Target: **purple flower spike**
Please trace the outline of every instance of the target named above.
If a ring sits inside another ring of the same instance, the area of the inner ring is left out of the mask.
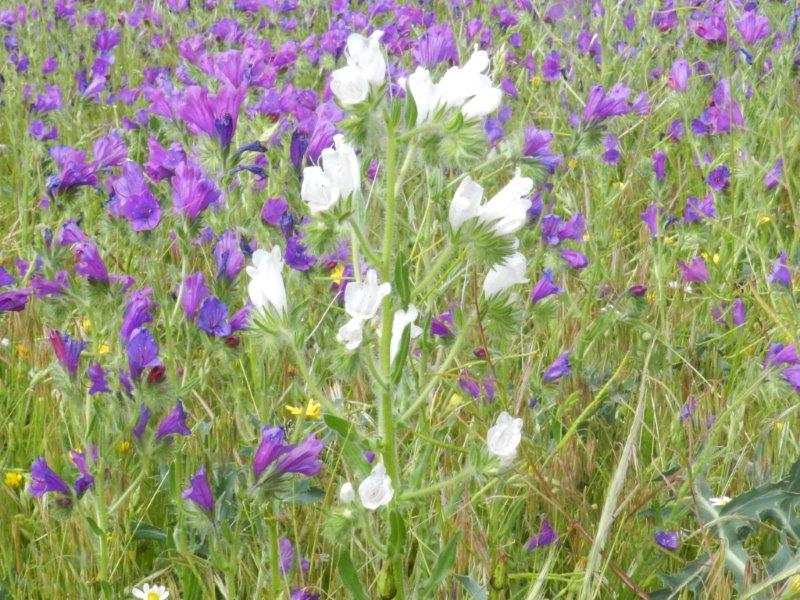
[[[763,362],[764,368],[789,364],[800,364],[800,356],[795,346],[791,344],[786,345],[778,343],[771,343]]]
[[[770,23],[767,17],[757,14],[755,10],[746,10],[744,14],[736,23],[736,28],[742,37],[745,43],[752,46],[769,35],[770,31]]]
[[[121,176],[111,180],[112,191],[108,207],[111,214],[126,219],[129,223],[133,231],[139,232],[153,230],[161,220],[161,209],[156,198],[150,190],[141,167],[136,162],[126,161],[122,168],[123,172]]]
[[[553,295],[561,294],[564,290],[554,283],[551,270],[549,269],[545,269],[542,275],[533,288],[531,292],[531,302],[534,304],[547,297]]]
[[[80,472],[82,474],[74,481],[74,487],[77,494],[80,497],[89,489],[94,485],[95,479],[88,469],[86,456],[83,452],[76,450],[70,450],[69,454],[70,458]]]
[[[219,200],[221,193],[214,180],[209,177],[198,164],[192,161],[178,163],[171,180],[173,191],[172,190],[173,209],[175,213],[184,215],[191,220],[196,219],[202,211]]]
[[[448,337],[452,336],[452,332],[451,328],[454,323],[453,317],[451,311],[446,311],[431,319],[430,334],[435,336],[444,337]]]
[[[522,152],[523,156],[527,157],[546,168],[549,173],[553,174],[561,162],[562,158],[553,152],[550,146],[555,134],[547,130],[540,130],[530,125],[524,132],[524,140]]]
[[[259,445],[255,453],[253,460],[253,470],[255,478],[258,479],[265,470],[280,456],[289,450],[292,446],[284,444],[285,438],[285,430],[281,427],[264,427]]]
[[[740,326],[746,322],[746,310],[744,302],[741,298],[738,298],[733,301],[731,312],[732,314],[732,322],[734,326]]]
[[[526,544],[526,550],[532,550],[548,546],[557,541],[558,536],[550,524],[546,519],[543,518],[539,532],[532,535],[532,536]]]
[[[709,194],[702,200],[695,196],[689,196],[686,202],[684,213],[684,223],[699,222],[706,218],[716,218],[715,199],[713,194]]]
[[[781,377],[792,386],[796,393],[800,394],[800,365],[795,365],[788,367],[782,372]]]
[[[477,398],[481,395],[480,384],[469,376],[466,371],[462,371],[459,380],[459,385],[463,392],[473,398]]]
[[[191,501],[202,510],[209,514],[213,514],[214,508],[214,500],[206,472],[205,467],[201,467],[194,476],[190,477],[190,485],[182,493],[183,498]]]
[[[712,190],[716,191],[720,191],[728,187],[729,184],[730,170],[727,166],[721,165],[710,172],[707,179],[707,183]]]
[[[658,210],[655,204],[649,204],[645,211],[640,214],[640,218],[646,225],[650,233],[651,237],[657,237],[658,233],[658,224],[657,222]]]
[[[180,293],[180,301],[185,313],[189,319],[194,319],[198,312],[201,305],[209,293],[204,281],[204,277],[202,272],[197,272],[187,276],[184,281]]]
[[[100,393],[110,393],[111,391],[108,385],[106,372],[99,363],[94,363],[88,368],[87,373],[91,383],[88,393],[92,395]]]
[[[792,279],[792,275],[787,263],[787,253],[782,250],[779,256],[772,264],[772,270],[767,279],[769,283],[776,283],[787,287],[791,287]]]
[[[687,283],[701,282],[708,282],[709,276],[704,260],[700,257],[695,257],[688,265],[683,261],[678,261],[678,266],[681,272],[682,280]]]
[[[63,334],[53,329],[48,336],[58,361],[72,378],[76,375],[81,352],[86,346],[86,342],[72,338],[69,334]]]
[[[183,436],[191,435],[191,431],[186,424],[187,414],[184,410],[181,402],[177,401],[175,407],[164,417],[158,422],[156,433],[156,439],[160,440],[171,435],[175,434]]]
[[[307,247],[301,243],[299,236],[295,235],[286,239],[286,246],[283,258],[287,265],[295,270],[303,272],[307,271],[316,264],[318,259],[314,256],[308,253]]]
[[[546,383],[551,383],[571,373],[571,365],[569,359],[570,351],[565,351],[556,358],[547,368],[543,376],[543,381]]]
[[[277,462],[276,469],[278,473],[298,473],[310,477],[321,471],[322,463],[318,458],[323,448],[323,443],[314,436],[310,434],[304,441],[281,456]]]
[[[76,261],[74,267],[76,273],[83,276],[92,281],[107,283],[109,280],[109,275],[105,264],[100,256],[96,246],[90,242],[80,242],[73,245],[73,253]]]
[[[304,589],[300,588],[294,588],[291,592],[290,600],[319,600],[321,594],[312,593]]]
[[[582,253],[578,251],[569,249],[563,249],[560,253],[561,258],[567,262],[572,269],[579,270],[588,266],[589,262],[587,257]]]
[[[288,538],[282,537],[279,540],[280,566],[280,572],[282,576],[286,576],[292,569],[294,562],[294,548],[291,542]]]
[[[228,320],[228,313],[227,306],[220,300],[212,295],[206,298],[201,307],[197,319],[197,325],[206,333],[219,337],[226,337],[230,335],[232,331],[231,326]]]
[[[158,347],[150,331],[146,328],[138,328],[133,331],[126,345],[126,350],[131,377],[137,379],[145,369],[159,366],[163,364],[158,357]]]
[[[775,162],[773,168],[764,176],[764,183],[765,189],[769,190],[775,188],[780,182],[781,174],[782,176],[783,159],[779,158]]]
[[[666,153],[662,151],[656,151],[652,156],[652,166],[655,176],[658,181],[665,179],[666,175]]]
[[[611,117],[625,115],[631,111],[631,106],[626,102],[631,93],[630,89],[620,84],[615,84],[607,93],[600,84],[592,86],[586,103],[584,108],[583,119],[584,123],[591,125],[596,125]]]
[[[31,465],[31,474],[32,482],[27,490],[35,497],[40,497],[47,493],[55,492],[66,495],[70,495],[70,488],[62,478],[56,473],[50,469],[43,457],[38,457]]]
[[[678,549],[678,535],[676,531],[668,531],[660,530],[655,533],[654,538],[657,544],[663,549],[672,551]]]
[[[270,198],[265,201],[261,213],[261,219],[267,224],[274,227],[278,227],[280,225],[282,217],[288,212],[288,204],[283,196],[277,196],[279,197]]]
[[[239,272],[244,268],[245,258],[240,248],[238,239],[234,230],[230,229],[223,232],[213,250],[213,255],[218,267],[217,278],[224,276],[231,280],[235,279]]]
[[[120,330],[120,337],[123,341],[127,341],[134,330],[141,327],[145,324],[153,321],[153,317],[151,312],[157,305],[151,300],[152,288],[144,288],[132,292],[127,300],[122,323]]]
[[[55,279],[51,280],[38,276],[31,277],[31,285],[37,298],[40,299],[50,296],[59,296],[65,293],[68,289],[68,272],[64,270],[55,273]]]

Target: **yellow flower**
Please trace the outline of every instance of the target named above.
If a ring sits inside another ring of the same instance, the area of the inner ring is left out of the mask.
[[[87,318],[83,318],[82,321],[82,326],[85,331],[88,332],[91,330],[92,325],[91,320]]]
[[[463,398],[457,393],[453,393],[449,400],[448,406],[452,411],[456,408],[463,402]]]
[[[646,294],[646,298],[649,303],[651,303],[655,302],[656,297],[655,292],[651,291]]]
[[[19,488],[23,481],[23,477],[20,473],[12,471],[7,471],[4,476],[4,481],[6,485],[14,489]]]
[[[344,265],[337,265],[332,271],[330,275],[331,280],[337,285],[340,285],[344,274]]]
[[[575,159],[571,159],[568,161],[568,165],[571,171],[575,169],[577,165],[577,161]]]
[[[771,217],[767,215],[762,215],[759,219],[758,223],[759,225],[763,225],[768,223],[771,221]]]
[[[671,245],[675,243],[675,236],[671,237],[669,236],[665,236],[664,239],[665,244],[667,245]]]
[[[531,79],[531,87],[536,88],[540,86],[541,84],[541,78],[537,76],[533,76]]]
[[[125,440],[121,442],[120,442],[118,446],[118,448],[120,453],[127,453],[130,449],[131,445],[129,441]]]
[[[321,415],[321,405],[312,399],[309,399],[308,403],[305,409],[305,418],[317,420]],[[285,408],[286,412],[295,417],[300,416],[303,410],[302,408],[291,405],[286,405]]]
[[[618,240],[619,238],[620,240],[623,234],[622,230],[619,228],[614,228],[613,233],[614,238]]]
[[[23,358],[27,357],[29,353],[28,350],[24,344],[18,344],[17,349],[19,356],[23,357]]]
[[[715,253],[712,257],[712,263],[715,264],[719,264],[720,260],[720,255],[717,253]]]
[[[582,237],[583,241],[583,242],[587,242],[590,240],[590,236],[588,232],[585,232]]]
[[[102,355],[107,353],[111,350],[108,344],[104,342],[101,342],[98,348],[98,353]]]

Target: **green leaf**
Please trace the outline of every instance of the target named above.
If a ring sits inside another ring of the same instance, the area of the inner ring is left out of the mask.
[[[328,427],[336,433],[341,440],[341,452],[349,466],[355,470],[357,474],[362,475],[369,471],[369,465],[363,455],[359,445],[363,440],[354,424],[341,417],[330,414],[323,414],[323,420]]]
[[[488,594],[485,588],[479,584],[470,576],[460,575],[456,574],[455,577],[470,597],[474,600],[487,600]]]
[[[444,580],[451,570],[455,561],[458,540],[460,534],[457,532],[440,553],[431,570],[430,578],[422,585],[422,597],[433,597],[433,593],[437,585]]]
[[[349,551],[343,550],[339,553],[338,567],[338,571],[343,584],[348,591],[351,597],[357,600],[369,600],[358,577],[357,573],[350,556]]]
[[[407,536],[405,524],[402,517],[396,509],[391,511],[389,519],[390,521],[390,535],[388,547],[388,556],[393,557],[401,555],[405,547]]]
[[[410,344],[410,335],[411,325],[407,325],[404,329],[401,337],[401,341],[399,349],[394,359],[393,368],[391,375],[390,380],[393,385],[397,385],[399,383],[403,373],[405,364],[405,359],[407,355]]]
[[[398,252],[395,263],[394,272],[394,286],[400,296],[403,309],[407,308],[411,297],[411,293],[409,271],[407,265],[407,260],[403,252]]]
[[[416,103],[412,93],[406,93],[405,125],[406,129],[412,129],[416,126],[418,111]]]
[[[153,525],[143,523],[139,523],[136,527],[133,533],[133,539],[140,540],[151,540],[163,543],[167,542],[167,535],[164,530]]]

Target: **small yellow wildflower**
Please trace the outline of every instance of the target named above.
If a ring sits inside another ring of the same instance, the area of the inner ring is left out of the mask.
[[[623,233],[621,229],[619,228],[614,228],[613,233],[614,238],[618,240],[622,238]]]
[[[449,409],[453,410],[459,406],[463,402],[463,398],[457,393],[453,393],[449,400],[448,405]]]
[[[768,223],[771,222],[771,217],[767,215],[762,215],[759,219],[758,223],[759,225],[763,225]]]
[[[83,318],[82,321],[82,325],[83,329],[87,332],[91,331],[92,325],[91,320],[88,318]]]
[[[676,240],[675,236],[669,237],[671,236],[664,236],[664,242],[666,245],[670,245],[674,244]]]
[[[590,240],[590,236],[588,232],[584,232],[583,237],[582,235],[583,242],[587,242]]]
[[[204,350],[201,348],[199,348],[195,350],[194,354],[195,358],[202,358],[204,355]]]
[[[4,481],[6,485],[14,489],[18,488],[22,485],[23,477],[20,473],[12,471],[7,471],[4,476]]]
[[[25,345],[20,343],[17,347],[17,350],[20,357],[26,358],[29,354],[28,350]]]
[[[774,427],[777,431],[781,431],[783,428],[783,423],[779,421],[775,423]]]
[[[103,342],[99,345],[98,349],[98,353],[102,355],[107,354],[110,350],[110,348],[108,344],[104,342]]]
[[[797,598],[800,594],[800,575],[796,575],[788,579],[788,583],[786,591],[791,594],[790,598]]]
[[[305,418],[317,420],[321,415],[321,405],[312,399],[309,399],[308,403],[305,409]],[[297,417],[301,415],[303,408],[290,405],[286,405],[285,408],[286,412],[295,417]]]
[[[531,79],[530,84],[531,82],[531,87],[536,88],[540,86],[542,81],[540,77],[534,75]]]
[[[127,453],[130,449],[131,445],[129,441],[125,440],[121,442],[120,442],[118,446],[119,452],[125,454],[123,453]]]
[[[577,165],[577,161],[574,159],[570,159],[567,163],[571,171],[575,169]]]
[[[701,256],[703,259],[703,260],[707,261],[709,260],[709,256],[707,252],[703,251],[705,252],[701,252]]]
[[[337,285],[341,284],[344,273],[344,265],[337,265],[332,271],[330,275],[331,280]]]
[[[712,257],[712,263],[715,264],[719,264],[720,260],[720,256],[718,253],[714,253]]]
[[[654,303],[656,298],[655,292],[651,291],[646,294],[646,298],[649,303]]]

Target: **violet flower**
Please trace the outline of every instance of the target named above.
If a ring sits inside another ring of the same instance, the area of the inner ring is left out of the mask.
[[[209,293],[204,281],[203,273],[199,271],[186,276],[180,290],[180,301],[183,309],[186,315],[189,319],[194,319],[198,312],[201,304],[205,300]]]
[[[550,524],[547,519],[542,519],[542,522],[539,531],[533,535],[528,541],[525,546],[528,551],[548,546],[557,541],[558,536]]]
[[[189,436],[191,432],[186,423],[187,415],[180,400],[179,400],[171,411],[158,422],[155,436],[156,440],[161,440],[169,436],[174,435]]]
[[[126,345],[126,351],[130,373],[132,378],[138,378],[144,369],[163,365],[158,356],[158,347],[151,333],[147,328],[141,327],[132,331]]]
[[[182,493],[183,498],[191,501],[201,509],[210,515],[214,513],[214,499],[211,490],[205,467],[201,467],[194,476],[190,477],[190,485]]]
[[[571,373],[571,365],[569,359],[570,351],[565,351],[556,358],[546,369],[543,376],[543,381],[546,383],[551,383]]]
[[[687,283],[700,282],[707,282],[709,277],[705,262],[701,257],[694,257],[690,263],[688,264],[683,261],[678,261],[678,266],[681,272],[682,280]]]
[[[549,296],[561,294],[564,290],[554,283],[551,269],[545,269],[542,275],[532,289],[530,297],[533,305]]]
[[[203,302],[197,317],[197,324],[199,328],[210,335],[221,337],[225,337],[230,336],[232,331],[231,326],[228,320],[228,310],[226,305],[220,300],[214,296],[208,296]]]
[[[38,457],[31,465],[31,476],[32,482],[27,490],[35,497],[40,497],[48,493],[54,492],[66,495],[70,495],[70,488],[62,478],[50,468],[43,457]]]
[[[49,339],[55,353],[57,360],[73,379],[77,372],[80,355],[83,350],[86,346],[86,342],[73,338],[68,334],[60,332],[56,330],[52,330],[49,334]]]
[[[791,287],[792,279],[792,275],[787,263],[787,254],[785,251],[781,251],[779,257],[772,262],[772,269],[770,274],[767,278],[768,283],[776,283],[787,287]]]
[[[679,544],[678,539],[678,535],[676,531],[666,531],[660,530],[655,533],[654,538],[657,544],[663,549],[672,551],[677,549]]]
[[[86,370],[91,383],[88,393],[92,395],[100,393],[110,393],[112,389],[108,388],[107,375],[105,371],[99,363],[94,363]]]

